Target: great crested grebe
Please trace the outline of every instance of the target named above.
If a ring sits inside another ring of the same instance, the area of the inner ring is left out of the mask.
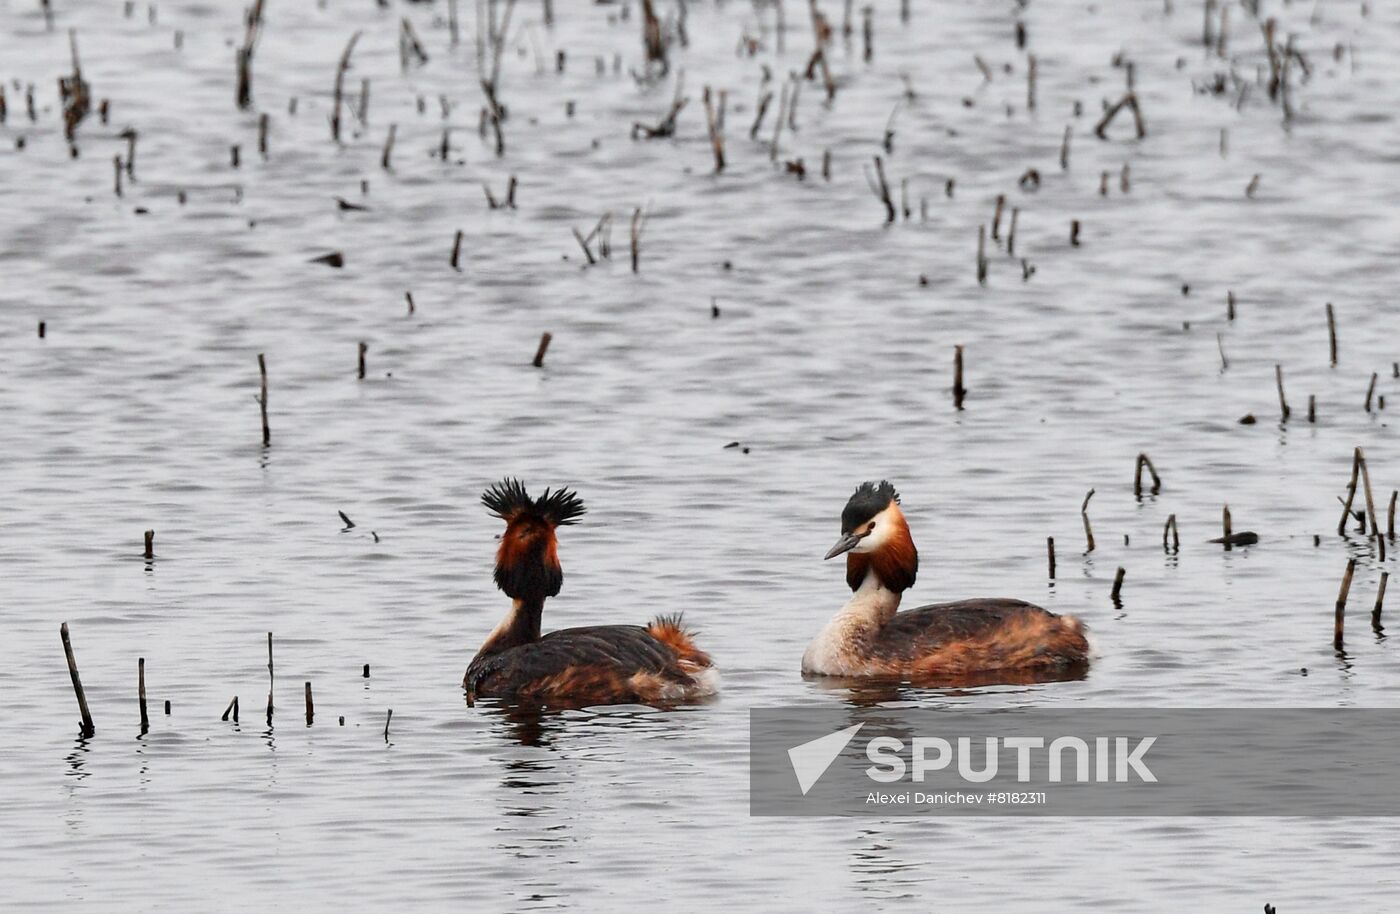
[[[497,697],[544,704],[676,703],[715,694],[719,676],[709,657],[695,646],[679,615],[660,616],[646,626],[610,625],[569,628],[541,635],[541,617],[545,599],[559,594],[563,578],[557,551],[556,527],[574,524],[586,509],[576,494],[568,489],[549,490],[533,501],[519,480],[507,479],[486,489],[481,503],[508,524],[497,551],[494,578],[498,588],[513,600],[510,612],[488,637],[467,669],[463,683],[470,702],[477,697]]]
[[[1085,667],[1090,650],[1081,625],[1075,617],[1055,615],[1038,606],[1012,599],[976,599],[926,606],[898,613],[902,592],[915,584],[919,558],[893,485],[884,481],[859,486],[841,514],[841,537],[824,558],[847,554],[847,582],[854,595],[813,640],[803,657],[802,672],[829,676],[914,679],[1000,675],[1015,679],[1034,672],[1051,673]]]

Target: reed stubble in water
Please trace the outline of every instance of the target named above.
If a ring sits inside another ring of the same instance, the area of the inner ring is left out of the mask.
[[[265,357],[264,353],[259,353],[258,358],[260,377],[260,393],[256,398],[260,408],[263,447],[270,447],[270,428],[268,414],[268,378]]]
[[[83,738],[91,738],[95,733],[95,729],[71,644],[68,623],[62,622],[60,629],[61,640],[63,646],[72,684],[79,707],[81,720],[80,731]]]
[[[141,732],[143,736],[149,729],[149,720],[147,710],[147,698],[145,676],[145,661],[143,657],[138,659],[138,700]]]
[[[1144,468],[1148,471],[1152,480],[1151,494],[1159,494],[1161,487],[1161,480],[1152,462],[1146,453],[1139,453],[1136,460],[1134,479],[1134,493],[1135,497],[1141,497],[1143,491],[1142,478]]]
[[[1086,539],[1086,546],[1085,555],[1092,553],[1095,549],[1095,542],[1091,524],[1087,510],[1089,503],[1096,491],[1091,488],[1087,493],[1081,506],[1081,516]]]
[[[1349,559],[1343,576],[1335,606],[1334,621],[1334,649],[1339,651],[1343,649],[1344,641],[1344,626],[1345,608],[1357,563],[1355,559]]]
[[[541,337],[534,357],[532,361],[532,366],[536,368],[542,368],[546,353],[552,340],[552,334],[548,332],[544,332]]]

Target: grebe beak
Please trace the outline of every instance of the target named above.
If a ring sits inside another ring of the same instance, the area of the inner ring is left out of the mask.
[[[823,560],[828,560],[834,557],[849,551],[859,543],[862,537],[854,534],[846,534],[828,551]]]

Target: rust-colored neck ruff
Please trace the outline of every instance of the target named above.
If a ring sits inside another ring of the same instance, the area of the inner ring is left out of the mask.
[[[495,580],[500,589],[517,601],[542,603],[545,598],[557,595],[562,585],[562,572],[557,551],[557,539],[552,525],[545,521],[528,518],[519,518],[510,522],[500,541],[496,557]]]
[[[891,505],[879,523],[894,525],[892,529],[883,535],[881,545],[874,551],[861,553],[849,552],[847,558],[847,583],[854,592],[859,588],[869,572],[873,570],[883,587],[898,593],[913,586],[917,577],[918,563],[918,554],[907,524],[897,505]]]

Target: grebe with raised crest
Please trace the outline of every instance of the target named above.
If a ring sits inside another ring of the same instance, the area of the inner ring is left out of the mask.
[[[463,682],[470,703],[478,697],[494,697],[548,705],[614,704],[619,703],[670,704],[691,701],[716,693],[719,676],[709,657],[696,647],[679,614],[657,617],[647,625],[604,625],[562,629],[541,636],[541,618],[545,599],[559,594],[563,577],[557,549],[556,528],[576,523],[586,510],[575,492],[562,488],[531,500],[520,480],[506,479],[486,489],[481,502],[508,525],[497,550],[494,578],[498,588],[513,600],[510,612],[492,631],[468,667]]]
[[[847,582],[853,593],[848,603],[830,620],[806,650],[801,664],[804,674],[859,678],[896,678],[913,680],[968,677],[1022,679],[1025,675],[1063,673],[1086,668],[1090,649],[1081,623],[1073,616],[1060,616],[1021,600],[980,598],[926,606],[898,613],[903,591],[915,585],[919,558],[895,490],[888,481],[859,485],[841,515],[841,537],[824,558],[847,555]]]

